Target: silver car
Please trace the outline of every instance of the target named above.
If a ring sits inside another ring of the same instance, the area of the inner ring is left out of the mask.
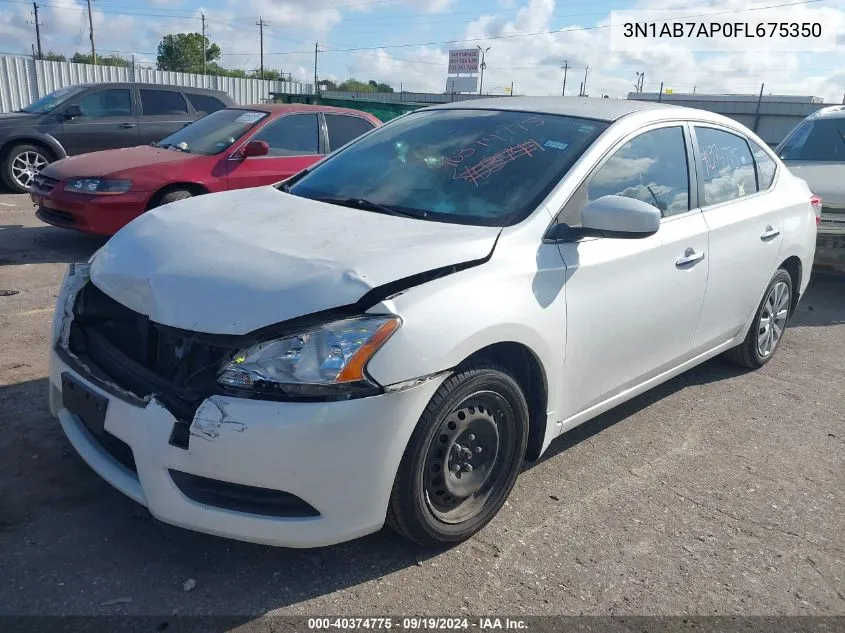
[[[815,265],[845,272],[845,105],[824,108],[807,117],[783,140],[776,150],[778,155],[795,175],[805,180],[812,192],[821,198],[822,210],[818,231]]]

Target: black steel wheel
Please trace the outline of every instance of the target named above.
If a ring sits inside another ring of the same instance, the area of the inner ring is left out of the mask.
[[[526,450],[528,431],[528,410],[525,397],[517,383],[506,369],[490,363],[476,363],[458,371],[441,386],[422,415],[403,456],[392,491],[387,520],[388,525],[401,534],[425,546],[440,546],[460,542],[472,536],[492,519],[505,502],[516,480]]]

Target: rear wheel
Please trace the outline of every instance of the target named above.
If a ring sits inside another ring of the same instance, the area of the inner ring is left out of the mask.
[[[425,546],[441,546],[460,542],[470,537],[486,525],[502,507],[514,485],[525,454],[528,434],[528,410],[525,397],[518,384],[504,367],[480,361],[461,369],[440,387],[423,413],[403,456],[392,491],[387,517],[387,524],[400,534]]]
[[[743,342],[724,354],[728,359],[739,365],[753,369],[761,367],[771,359],[777,349],[785,331],[792,302],[793,285],[791,276],[785,269],[779,269],[769,284],[747,335]]]
[[[12,147],[7,151],[3,160],[2,169],[3,182],[16,193],[26,193],[30,190],[34,177],[48,164],[52,161],[52,156],[42,148],[31,144],[21,144]]]

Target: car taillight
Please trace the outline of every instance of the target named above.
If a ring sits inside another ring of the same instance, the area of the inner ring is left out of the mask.
[[[822,200],[820,196],[814,195],[809,199],[815,213],[817,226],[821,223],[822,206]]]

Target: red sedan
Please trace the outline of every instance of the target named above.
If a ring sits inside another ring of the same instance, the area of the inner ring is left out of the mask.
[[[380,121],[368,113],[322,106],[292,105],[254,105],[221,109],[194,122],[152,145],[98,152],[66,158],[48,165],[35,178],[30,195],[37,208],[37,217],[50,224],[94,234],[111,235],[146,210],[195,195],[271,184],[286,179],[317,161],[323,156],[379,125]]]

